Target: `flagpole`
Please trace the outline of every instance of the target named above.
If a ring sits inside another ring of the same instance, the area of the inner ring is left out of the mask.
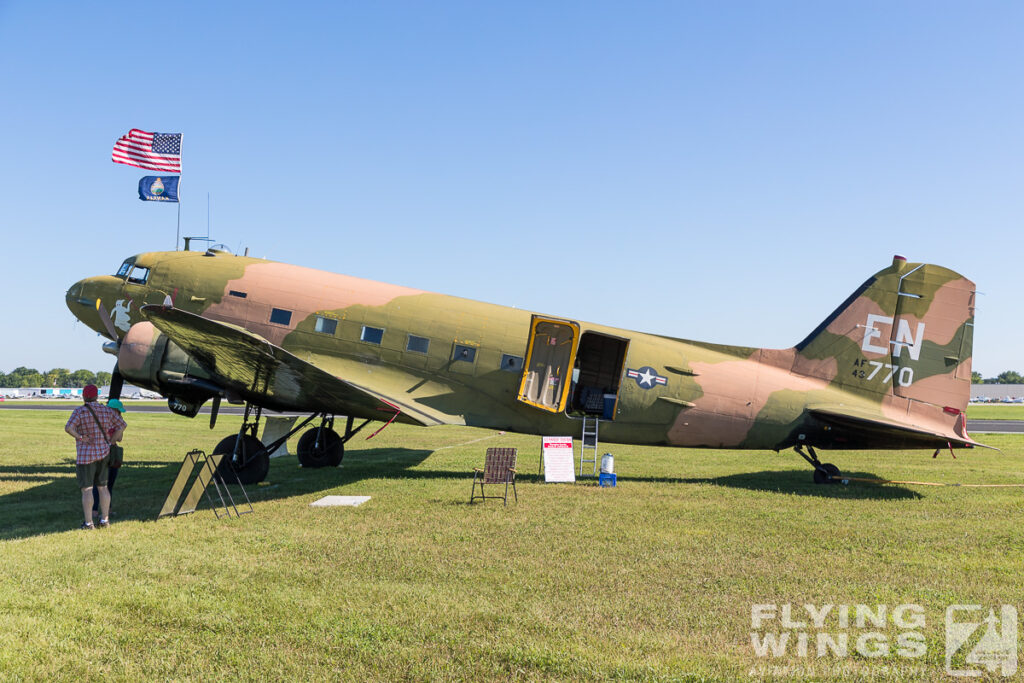
[[[180,238],[180,226],[181,204],[181,180],[183,168],[183,134],[181,134],[179,140],[179,169],[177,207],[177,223],[176,236],[175,251],[179,250]]]

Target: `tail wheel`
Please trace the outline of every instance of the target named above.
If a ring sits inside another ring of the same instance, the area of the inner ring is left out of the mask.
[[[834,484],[840,482],[840,470],[834,464],[828,463],[823,463],[819,468],[815,468],[813,474],[814,484],[824,484],[829,483]]]
[[[326,467],[336,467],[341,463],[344,452],[344,443],[340,436],[331,428],[318,427],[306,431],[300,438],[297,445],[297,456],[300,463],[303,467],[315,468]]]
[[[233,458],[236,441],[240,437],[236,434],[223,438],[214,449],[213,455],[221,454],[225,456],[218,469],[225,482],[230,483],[239,483],[246,485],[258,483],[265,480],[269,471],[269,454],[265,452],[263,445],[258,439],[248,434],[244,436],[237,455]]]

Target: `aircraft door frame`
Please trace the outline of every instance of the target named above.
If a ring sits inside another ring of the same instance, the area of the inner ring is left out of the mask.
[[[548,412],[559,413],[565,409],[570,392],[572,372],[580,338],[580,325],[573,321],[537,315],[532,315],[524,367],[517,396],[518,401]]]

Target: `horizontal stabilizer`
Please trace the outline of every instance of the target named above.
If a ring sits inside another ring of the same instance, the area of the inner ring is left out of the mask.
[[[956,418],[955,424],[949,429],[937,429],[932,426],[901,421],[886,417],[876,413],[847,406],[812,406],[807,410],[810,414],[824,423],[835,427],[854,430],[861,434],[873,435],[879,437],[902,438],[905,442],[923,447],[941,447],[947,444],[964,447],[976,447],[991,448],[972,439],[966,432],[964,414],[960,413]]]

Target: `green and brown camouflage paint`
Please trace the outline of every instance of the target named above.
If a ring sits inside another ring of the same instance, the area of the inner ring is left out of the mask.
[[[890,266],[875,274],[799,345],[777,350],[727,346],[666,337],[576,321],[582,333],[596,332],[629,340],[615,418],[601,426],[602,441],[693,447],[779,449],[802,443],[823,447],[893,447],[971,444],[962,415],[969,397],[975,288],[972,282],[941,266],[908,263],[898,256]],[[130,346],[119,354],[123,372],[146,366],[157,334],[139,310],[142,305],[171,301],[176,308],[245,329],[328,373],[380,396],[413,405],[438,423],[461,424],[536,434],[577,433],[580,424],[564,414],[544,412],[517,400],[521,374],[501,369],[503,353],[525,358],[533,316],[531,312],[285,264],[213,252],[149,252],[134,257],[134,265],[151,269],[144,285],[109,275],[84,279],[68,290],[67,303],[74,314],[102,335],[105,330],[91,302],[100,298],[108,310],[128,304],[127,320],[118,325]],[[652,367],[666,382],[648,387],[625,376],[627,369]],[[477,349],[474,363],[452,360],[455,343]],[[409,334],[431,340],[426,354],[405,350]],[[364,325],[385,330],[380,345],[359,340]],[[318,317],[336,321],[333,335],[315,331]],[[273,308],[292,312],[286,325],[270,322]],[[346,405],[337,405],[333,412],[346,415]]]

